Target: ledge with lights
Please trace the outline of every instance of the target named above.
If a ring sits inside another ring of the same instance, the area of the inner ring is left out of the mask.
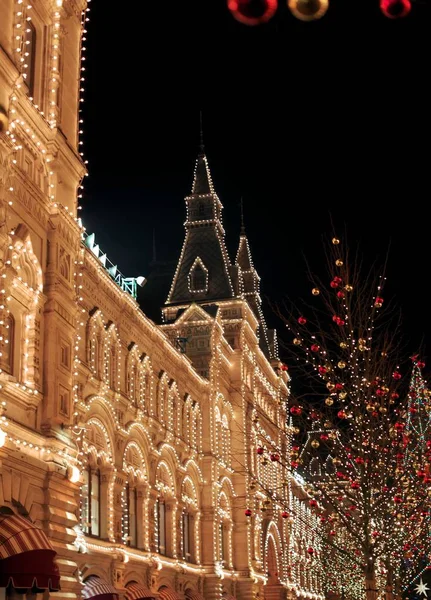
[[[278,10],[278,0],[227,0],[227,5],[234,18],[243,24],[253,26],[265,23],[272,19]],[[302,21],[313,21],[322,18],[327,12],[330,6],[330,0],[286,0],[287,6],[293,16]],[[395,19],[405,17],[410,13],[412,6],[411,0],[375,0],[379,1],[380,9],[384,16],[391,19]]]

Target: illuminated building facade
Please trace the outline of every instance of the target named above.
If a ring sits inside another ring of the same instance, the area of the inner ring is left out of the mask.
[[[288,376],[278,358],[275,334],[267,329],[261,309],[258,277],[252,262],[247,238],[243,229],[235,262],[231,263],[225,246],[220,201],[216,195],[203,146],[197,158],[191,194],[186,199],[187,214],[185,242],[163,313],[164,325],[158,326],[144,315],[135,300],[140,279],[124,277],[80,224],[77,210],[85,168],[79,148],[79,94],[84,73],[81,58],[88,9],[82,0],[8,0],[0,5],[0,316],[2,421],[0,427],[0,590],[10,596],[52,591],[59,598],[135,599],[159,597],[163,600],[275,599],[296,596],[319,598],[320,580],[304,549],[316,542],[317,519],[302,502],[296,509],[299,519],[290,510],[300,496],[289,475],[290,431],[287,427]],[[27,560],[21,560],[21,568],[50,569],[27,582],[31,574],[4,571],[25,550]],[[27,544],[24,550],[1,544],[13,527]],[[60,590],[54,569],[59,568]],[[42,549],[49,558],[40,561]]]

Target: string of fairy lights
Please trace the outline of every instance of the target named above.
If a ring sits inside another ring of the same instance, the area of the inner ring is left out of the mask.
[[[251,26],[261,25],[270,21],[275,15],[279,7],[279,0],[227,0],[227,6],[234,18],[243,24]],[[307,22],[315,21],[325,16],[330,8],[331,0],[286,0],[286,4],[289,11],[296,19]],[[382,14],[387,18],[392,19],[398,19],[403,18],[409,15],[412,9],[412,4],[411,0],[374,0],[379,6]]]

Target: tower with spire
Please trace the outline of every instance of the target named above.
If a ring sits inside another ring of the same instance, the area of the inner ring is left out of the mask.
[[[242,217],[240,241],[235,262],[231,262],[226,245],[222,216],[223,206],[215,190],[204,146],[201,123],[200,144],[195,166],[191,191],[185,199],[186,207],[185,236],[180,256],[166,303],[162,310],[166,331],[182,340],[180,346],[190,357],[195,353],[195,365],[202,374],[208,374],[208,366],[211,359],[210,344],[208,340],[197,340],[197,332],[193,333],[193,340],[183,332],[191,328],[187,327],[182,333],[173,325],[191,305],[200,307],[201,317],[195,316],[195,320],[201,321],[205,314],[212,318],[218,315],[222,322],[226,338],[234,349],[239,343],[239,332],[232,326],[233,318],[248,318],[252,329],[257,335],[261,349],[269,360],[278,362],[277,346],[274,332],[268,329],[262,312],[260,292],[260,278],[254,267]],[[204,359],[204,348],[208,348]]]

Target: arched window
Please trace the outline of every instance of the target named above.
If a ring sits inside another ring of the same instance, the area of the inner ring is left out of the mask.
[[[182,528],[183,550],[183,559],[188,562],[192,562],[192,544],[193,526],[192,528],[193,521],[192,517],[189,512],[185,511],[182,516]]]
[[[138,530],[137,507],[137,489],[128,482],[127,481],[126,488],[127,514],[128,516],[126,526],[126,535],[127,545],[133,547],[137,547],[138,537]]]
[[[197,264],[191,273],[191,290],[196,292],[205,290],[207,286],[207,275],[202,266]]]
[[[158,553],[162,555],[166,555],[166,506],[164,501],[159,498],[156,504],[157,529],[158,537]]]
[[[28,21],[26,25],[27,25],[25,44],[25,65],[27,65],[25,75],[25,80],[27,84],[30,98],[34,96],[35,82],[36,53],[36,44],[37,42],[36,29],[32,21]]]
[[[12,375],[13,373],[13,360],[14,348],[15,326],[15,320],[12,314],[10,312],[5,321],[5,327],[6,331],[2,346],[1,365],[2,370]]]
[[[82,501],[82,507],[81,512],[82,526],[84,533],[93,536],[100,537],[100,473],[98,469],[94,471],[90,466],[83,472]]]

